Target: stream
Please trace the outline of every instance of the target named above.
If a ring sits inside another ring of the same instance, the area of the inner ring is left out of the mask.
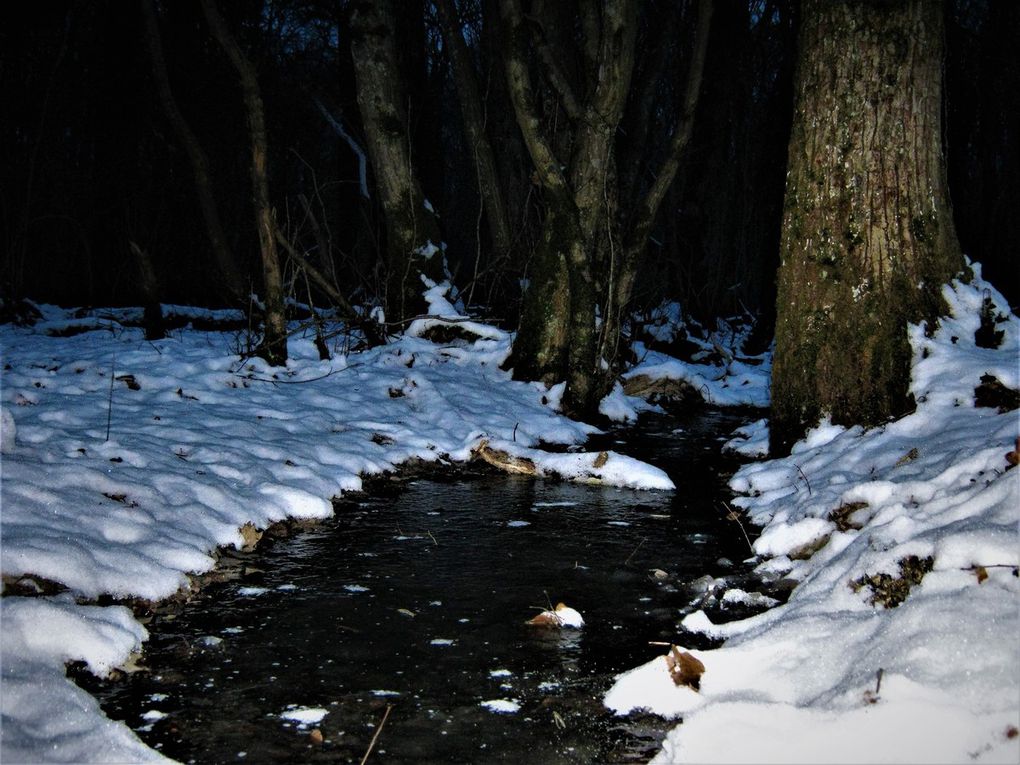
[[[673,641],[681,614],[693,609],[699,578],[709,575],[746,583],[748,543],[736,522],[725,518],[726,480],[738,463],[719,454],[722,441],[747,418],[746,413],[707,410],[685,417],[645,416],[640,426],[593,438],[586,449],[613,449],[664,468],[678,486],[676,493],[647,492],[484,474],[395,481],[387,490],[336,502],[336,517],[241,555],[236,579],[209,585],[185,607],[153,616],[142,662],[147,669],[115,680],[75,679],[98,697],[108,717],[125,721],[149,745],[182,762],[360,762],[377,734],[369,762],[570,763],[647,761],[672,723],[650,716],[614,717],[600,703],[616,675],[667,651],[649,641]],[[582,612],[585,629],[556,631],[525,624],[529,618],[560,601]],[[714,620],[739,615],[722,612]]]

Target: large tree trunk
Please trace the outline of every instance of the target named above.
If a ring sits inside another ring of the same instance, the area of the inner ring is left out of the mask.
[[[407,95],[402,85],[395,43],[396,27],[392,0],[358,0],[351,7],[351,49],[356,78],[357,96],[379,199],[382,204],[387,236],[387,313],[390,320],[401,321],[422,311],[426,306],[422,298],[424,276],[437,283],[448,277],[437,221],[433,210],[427,205],[411,160],[409,126],[405,105]]]
[[[233,253],[228,246],[213,193],[208,158],[179,108],[173,95],[166,68],[153,0],[140,0],[146,43],[153,72],[153,77],[162,108],[185,150],[191,166],[199,206],[202,214],[219,277],[233,301],[242,303],[246,296],[246,291]]]
[[[228,29],[213,0],[202,0],[202,7],[211,32],[230,60],[238,74],[244,98],[252,151],[251,172],[256,220],[263,271],[265,314],[263,339],[258,350],[259,355],[273,366],[285,365],[287,359],[287,336],[283,297],[282,279],[276,245],[276,221],[270,202],[268,179],[268,143],[264,119],[264,110],[255,70]]]
[[[943,20],[941,4],[932,0],[898,0],[891,2],[805,0],[800,34],[779,275],[773,394],[772,438],[774,451],[784,452],[824,414],[837,424],[875,425],[911,410],[909,383],[911,352],[906,331],[907,322],[927,320],[930,328],[944,308],[940,289],[963,265],[950,211],[941,142]]]

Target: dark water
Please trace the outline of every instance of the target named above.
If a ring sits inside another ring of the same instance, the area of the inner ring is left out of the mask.
[[[735,465],[719,456],[721,441],[744,420],[738,413],[706,412],[684,421],[653,417],[639,429],[602,437],[587,448],[612,448],[663,467],[678,485],[676,493],[640,492],[493,475],[457,481],[414,480],[387,495],[337,504],[337,518],[245,557],[245,575],[236,581],[211,586],[179,613],[155,616],[142,662],[150,669],[118,682],[88,683],[111,717],[125,720],[146,742],[177,760],[200,762],[360,762],[376,732],[380,733],[368,762],[623,762],[647,760],[669,724],[651,717],[617,718],[605,712],[600,700],[616,674],[665,652],[648,641],[674,641],[681,611],[692,606],[691,582],[705,575],[739,577],[749,548],[738,526],[724,518],[725,481]],[[549,631],[524,624],[541,609],[562,600],[583,613],[584,630]],[[282,716],[296,707],[327,710],[321,721],[304,724]],[[512,702],[518,711],[499,714],[483,704],[491,701]]]

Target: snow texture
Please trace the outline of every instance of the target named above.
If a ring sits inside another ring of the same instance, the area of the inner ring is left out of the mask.
[[[11,579],[28,576],[61,584],[73,598],[94,599],[101,595],[159,600],[191,586],[191,576],[212,569],[218,546],[243,547],[242,526],[261,528],[288,518],[321,519],[332,514],[331,498],[362,487],[362,477],[389,472],[412,458],[435,464],[469,460],[482,440],[512,444],[516,453],[540,464],[544,474],[648,489],[673,487],[659,470],[614,453],[598,468],[596,453],[544,455],[538,444],[578,445],[597,429],[562,417],[555,409],[563,390],[513,380],[499,366],[509,353],[511,335],[460,316],[455,290],[445,283],[427,285],[432,316],[387,346],[349,355],[339,345],[332,361],[320,361],[311,334],[290,337],[288,366],[273,369],[259,359],[238,357],[239,336],[190,328],[153,343],[121,322],[141,319],[141,309],[114,309],[92,314],[39,305],[44,318],[33,327],[0,326],[3,370],[0,410],[2,461],[2,574]],[[80,659],[99,674],[125,660],[146,634],[122,609],[84,608],[59,599],[3,600],[2,641],[3,709],[1,738],[3,761],[158,760],[125,726],[105,719],[95,701],[64,679],[64,663]],[[166,306],[165,310],[194,321],[239,319],[241,314]],[[418,337],[433,324],[465,329],[465,338],[437,344]]]
[[[1006,454],[1018,438],[1018,414],[974,406],[974,390],[985,373],[1016,389],[1020,370],[1020,324],[1001,295],[979,278],[971,284],[956,283],[944,292],[953,313],[930,338],[918,326],[910,329],[914,350],[912,390],[919,404],[916,413],[869,432],[823,424],[797,445],[790,457],[744,466],[730,483],[742,496],[734,501],[763,532],[754,544],[763,577],[787,576],[799,582],[786,604],[744,620],[715,626],[701,610],[684,618],[683,629],[727,639],[720,649],[691,652],[706,665],[699,692],[672,685],[663,656],[620,676],[606,697],[605,704],[621,714],[641,707],[684,722],[669,734],[655,762],[1017,762],[1020,758],[1020,641],[1020,543],[1020,470],[1007,470]],[[899,579],[901,560],[932,558],[932,568],[896,608],[873,603],[874,586],[851,587],[852,582],[883,574]],[[1004,320],[996,326],[1005,336],[1000,349],[978,348],[973,341],[983,295],[990,294]],[[807,545],[821,547],[808,558],[797,554]]]

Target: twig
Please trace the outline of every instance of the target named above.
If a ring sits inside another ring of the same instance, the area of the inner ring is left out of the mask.
[[[797,468],[798,472],[805,482],[807,486],[809,497],[812,493],[811,485],[806,475],[799,465],[794,463],[795,467]]]
[[[115,372],[115,365],[116,353],[114,352],[111,362],[110,377],[110,384],[108,400],[108,413],[105,442],[109,442],[110,438],[112,421],[112,414],[113,396]]]
[[[427,535],[432,539],[436,546],[439,546],[439,544],[435,537],[433,535],[431,531],[427,531]]]
[[[647,538],[643,538],[637,545],[632,552],[625,561],[624,566],[628,565],[638,550],[647,540]]]
[[[371,740],[369,745],[359,765],[365,765],[371,753],[393,707],[391,703],[390,705],[387,705],[385,713]]]
[[[545,595],[547,599],[548,606],[548,610],[551,611],[555,610],[553,607],[547,591],[543,589],[543,592]]]
[[[754,555],[754,550],[749,538],[736,510],[728,507],[725,503],[721,503],[722,508],[727,512],[726,519],[736,522],[740,529],[749,547],[750,552]]]

